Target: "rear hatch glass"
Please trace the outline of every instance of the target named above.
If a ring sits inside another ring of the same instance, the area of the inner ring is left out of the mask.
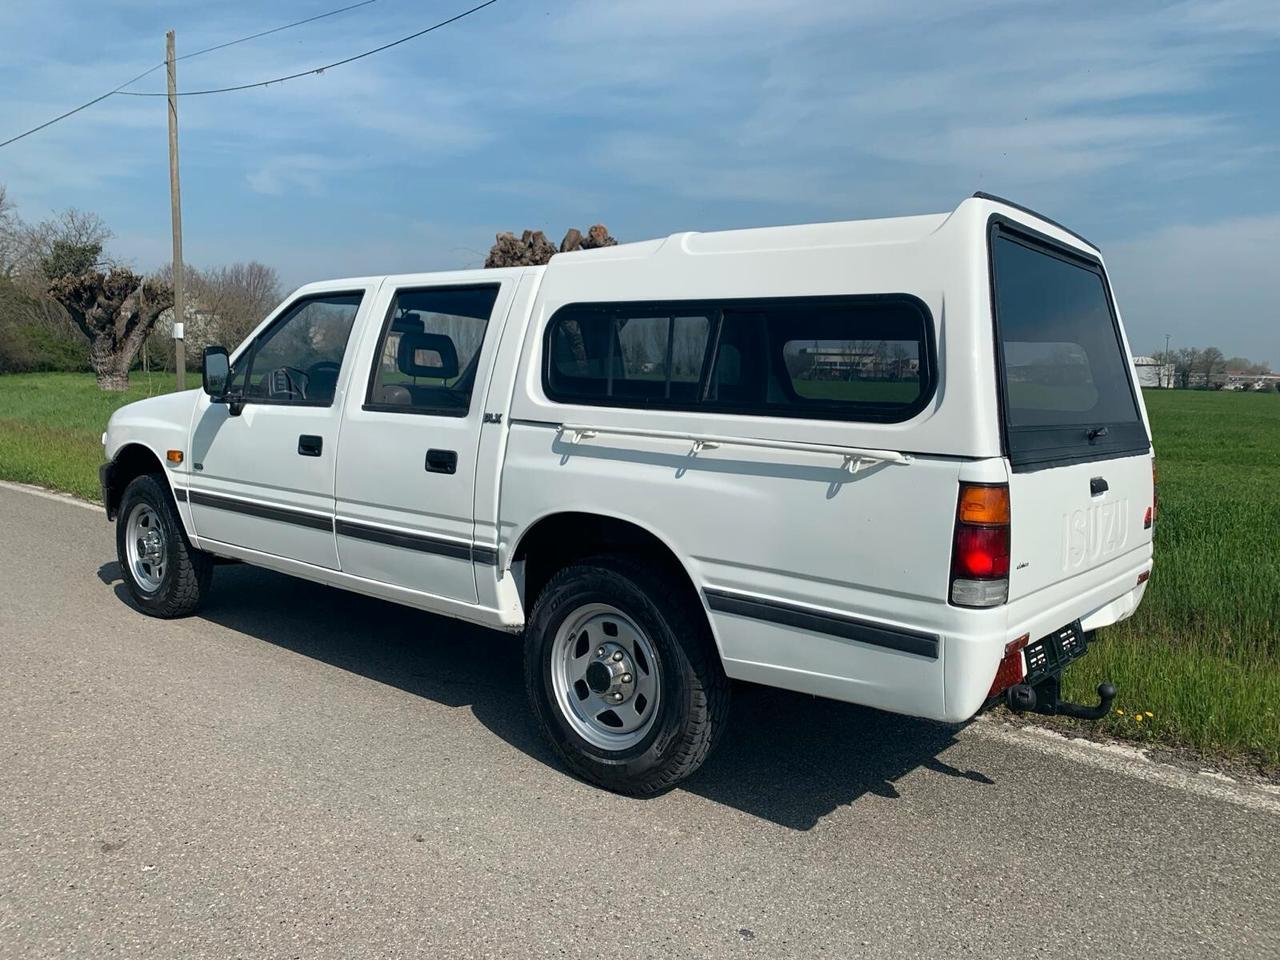
[[[996,222],[991,231],[991,260],[994,307],[1007,451],[1015,472],[1127,456],[1148,451],[1150,442],[1138,408],[1128,359],[1100,263],[1069,249],[1041,240],[1010,225]]]

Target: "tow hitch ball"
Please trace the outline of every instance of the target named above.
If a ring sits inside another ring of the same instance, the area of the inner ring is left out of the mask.
[[[1108,714],[1117,692],[1115,685],[1108,681],[1099,684],[1097,690],[1100,702],[1094,706],[1087,706],[1060,699],[1060,682],[1057,676],[1045,678],[1035,685],[1017,684],[1007,689],[1006,700],[1008,707],[1016,712],[1034,712],[1043,714],[1067,716],[1085,720],[1099,720]]]

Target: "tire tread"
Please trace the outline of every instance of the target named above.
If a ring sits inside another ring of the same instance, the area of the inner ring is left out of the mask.
[[[538,623],[541,605],[564,584],[594,569],[604,569],[630,580],[669,627],[691,669],[690,714],[678,742],[671,747],[656,766],[636,776],[601,776],[598,768],[561,746],[549,719],[536,706],[536,684],[541,684],[541,664],[526,663],[526,682],[540,730],[574,774],[608,789],[628,796],[645,797],[664,793],[698,769],[722,736],[728,716],[731,686],[723,671],[703,610],[694,607],[683,591],[672,589],[672,581],[629,556],[607,555],[588,558],[562,569],[547,583],[536,602],[530,623]],[[660,607],[654,598],[664,598]]]
[[[171,492],[163,477],[147,474],[136,478],[127,486],[121,499],[117,543],[122,575],[135,602],[146,614],[163,619],[173,619],[189,615],[198,609],[208,594],[214,565],[212,556],[193,547],[188,539]],[[123,548],[123,537],[128,514],[134,502],[142,497],[166,514],[166,520],[177,535],[169,537],[171,574],[168,580],[157,594],[149,595],[137,588],[127,567],[127,555]]]

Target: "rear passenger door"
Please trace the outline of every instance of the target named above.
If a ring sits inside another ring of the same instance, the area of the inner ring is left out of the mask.
[[[496,563],[493,549],[477,549],[473,543],[475,468],[489,375],[514,284],[513,279],[482,283],[388,283],[381,296],[382,324],[370,324],[369,339],[357,353],[370,363],[348,401],[338,460],[335,526],[341,569],[352,575],[456,601],[478,602],[473,563]]]

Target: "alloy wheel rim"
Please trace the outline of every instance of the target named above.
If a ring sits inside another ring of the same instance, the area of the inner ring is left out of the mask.
[[[642,741],[655,723],[660,699],[659,663],[651,641],[629,616],[610,604],[590,603],[571,611],[557,631],[551,650],[552,683],[558,708],[569,726],[588,743],[606,750],[624,750]]]
[[[144,592],[153,593],[159,590],[167,569],[167,541],[163,525],[157,511],[147,503],[138,503],[131,511],[127,523],[125,540],[127,559],[134,580]]]

